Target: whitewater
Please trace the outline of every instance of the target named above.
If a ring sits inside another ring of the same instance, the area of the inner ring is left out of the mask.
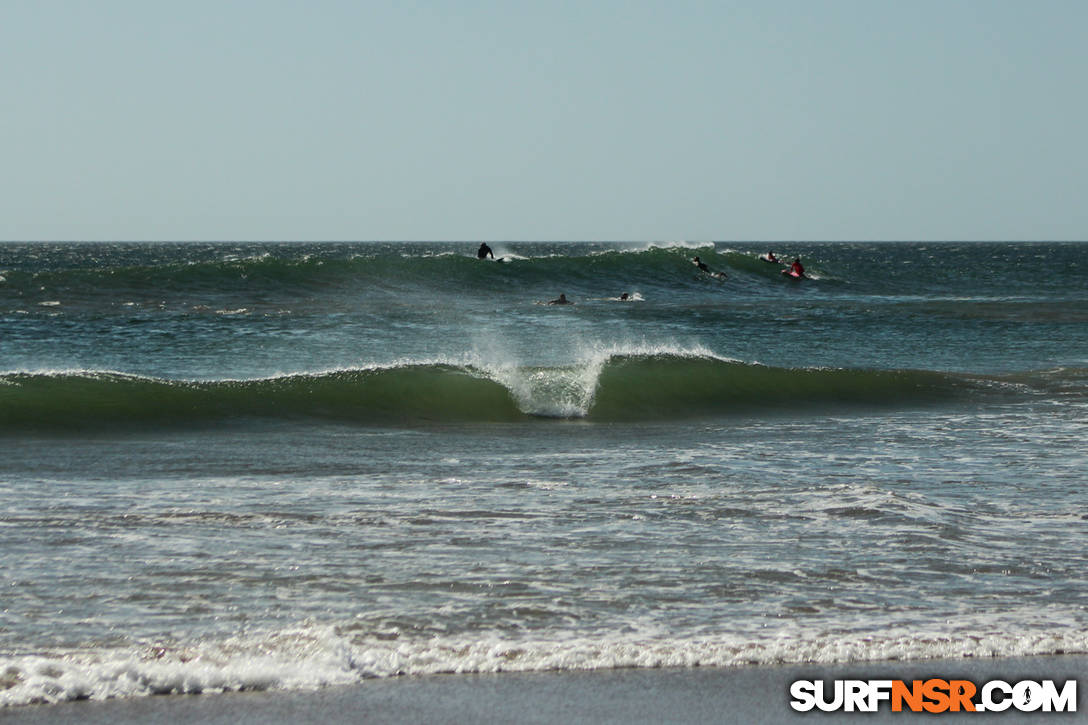
[[[0,637],[0,707],[173,693],[308,689],[403,675],[1004,657],[1088,652],[1087,521],[1083,493],[1088,456],[1088,279],[1083,243],[489,243],[497,260],[477,260],[478,241],[458,243],[0,243]],[[794,281],[759,256],[803,262],[808,280]],[[562,292],[574,305],[548,305]]]

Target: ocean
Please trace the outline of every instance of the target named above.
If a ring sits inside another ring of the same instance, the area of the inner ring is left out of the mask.
[[[0,706],[154,694],[312,688],[403,675],[1004,657],[1088,652],[1088,271],[1085,243],[491,243],[496,261],[476,259],[478,242],[412,243],[3,243],[0,255]],[[808,280],[787,280],[762,254],[803,262]],[[549,306],[562,293],[575,304]]]

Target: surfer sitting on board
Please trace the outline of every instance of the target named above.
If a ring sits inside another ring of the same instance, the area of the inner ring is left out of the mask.
[[[485,259],[488,255],[494,260],[494,255],[490,247],[485,243],[481,243],[477,253],[477,259]]]
[[[557,299],[549,301],[547,304],[552,305],[561,305],[574,304],[565,297],[565,293],[561,293]]]

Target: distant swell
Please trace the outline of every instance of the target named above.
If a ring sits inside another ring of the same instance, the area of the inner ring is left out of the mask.
[[[65,305],[95,297],[183,296],[196,298],[227,294],[250,298],[292,298],[307,294],[323,294],[331,290],[366,290],[368,294],[414,294],[439,287],[481,292],[509,289],[523,295],[527,289],[565,287],[570,289],[603,290],[658,287],[671,290],[691,284],[702,289],[708,280],[691,266],[692,255],[699,254],[717,270],[728,270],[779,288],[782,283],[777,267],[739,253],[716,253],[712,245],[701,247],[682,245],[640,249],[599,251],[586,254],[498,255],[504,263],[479,262],[468,248],[454,252],[388,250],[357,253],[332,248],[324,254],[302,254],[278,247],[274,253],[255,248],[244,254],[185,262],[167,259],[127,265],[62,267],[34,272],[16,269],[4,270],[0,296],[9,295],[16,304],[45,297]]]
[[[629,422],[678,419],[767,410],[821,410],[838,406],[910,406],[946,401],[976,393],[985,387],[979,380],[937,372],[775,368],[696,355],[608,355],[599,361],[557,368],[486,368],[445,364],[415,364],[247,380],[177,381],[110,372],[10,373],[0,376],[0,428],[10,431],[28,428],[67,430],[104,426],[199,425],[231,420],[311,418],[360,423],[385,424],[436,422],[510,422],[536,417],[567,418]]]
[[[493,243],[498,263],[475,259],[476,242],[399,244],[114,244],[102,247],[41,245],[14,254],[11,263],[0,257],[0,310],[25,311],[44,304],[61,313],[86,305],[152,301],[190,305],[232,304],[248,308],[255,299],[289,305],[305,298],[364,293],[369,296],[433,295],[436,290],[475,295],[509,292],[522,299],[563,291],[584,298],[635,290],[660,300],[679,291],[776,294],[843,293],[904,297],[899,302],[953,316],[1033,316],[1040,292],[1046,291],[1047,314],[1062,320],[1083,321],[1083,316],[1069,300],[1069,293],[1084,287],[1077,245],[1056,245],[1043,257],[1021,246],[968,244],[923,247],[901,264],[889,262],[888,248],[856,244],[811,246],[784,243],[775,249],[783,260],[801,254],[812,284],[798,285],[781,277],[782,264],[765,262],[757,256],[768,250],[740,244],[740,250],[710,243],[628,244],[563,244]],[[723,279],[699,272],[691,263],[696,255]],[[962,300],[988,298],[982,310],[963,306]],[[928,291],[941,297],[936,301],[917,301]]]

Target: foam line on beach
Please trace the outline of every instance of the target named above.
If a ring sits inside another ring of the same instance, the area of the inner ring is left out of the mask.
[[[401,638],[345,631],[332,627],[312,627],[262,636],[236,637],[190,645],[147,645],[132,649],[106,648],[0,658],[0,707],[87,699],[98,700],[168,694],[188,694],[262,690],[307,690],[404,675],[477,674],[508,672],[587,671],[633,668],[743,667],[756,665],[865,663],[869,662],[1071,654],[1088,653],[1088,635],[1078,630],[1012,633],[871,632],[845,637],[838,635],[797,636],[781,633],[760,638],[712,636],[677,639],[630,635],[553,637],[548,639],[513,638],[497,633],[468,637]]]

